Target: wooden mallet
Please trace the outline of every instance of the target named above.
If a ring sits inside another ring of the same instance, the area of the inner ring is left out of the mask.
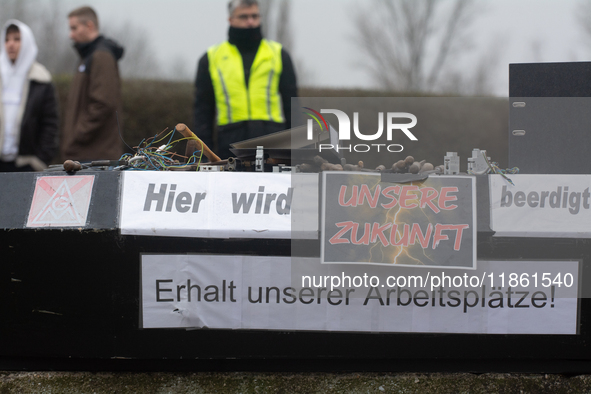
[[[180,123],[175,126],[176,131],[180,132],[183,136],[192,140],[197,140],[197,148],[202,148],[203,152],[210,162],[218,162],[222,160],[205,144],[183,123]]]

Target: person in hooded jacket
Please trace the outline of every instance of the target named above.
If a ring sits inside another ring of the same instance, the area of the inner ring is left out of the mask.
[[[214,149],[222,159],[234,156],[229,149],[229,144],[291,128],[291,98],[297,96],[297,86],[295,70],[290,56],[280,43],[262,38],[259,6],[257,0],[233,0],[228,3],[229,17],[229,25],[228,41],[210,47],[199,61],[195,84],[194,119],[195,133],[207,145]],[[217,135],[213,132],[217,123]]]
[[[61,143],[61,158],[85,162],[104,159],[115,160],[119,159],[123,153],[122,140],[120,136],[119,121],[122,117],[122,106],[121,83],[117,61],[123,56],[123,48],[112,40],[106,38],[100,34],[97,15],[91,7],[81,7],[70,12],[68,16],[69,20],[70,36],[80,57],[80,61],[70,87],[65,114]]]
[[[38,50],[32,31],[27,25],[17,20],[9,20],[4,26],[1,34],[2,46],[0,52],[0,79],[1,87],[0,116],[0,172],[25,171],[40,171],[46,168],[57,152],[58,122],[57,102],[51,76],[48,70],[36,61]]]

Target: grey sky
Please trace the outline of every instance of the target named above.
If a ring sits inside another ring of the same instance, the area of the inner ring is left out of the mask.
[[[584,45],[582,31],[576,20],[576,9],[581,0],[480,0],[483,7],[482,13],[472,26],[473,38],[476,44],[465,57],[457,60],[462,67],[469,68],[478,56],[496,45],[500,48],[493,70],[494,94],[506,97],[508,90],[508,64],[523,62],[588,60],[591,53]],[[181,61],[184,66],[184,78],[193,79],[198,58],[206,51],[207,47],[225,39],[227,34],[226,0],[64,0],[68,8],[89,4],[96,9],[101,20],[108,19],[110,23],[123,23],[127,21],[146,29],[158,54],[158,62],[164,72],[183,69],[172,65]],[[365,0],[292,0],[292,24],[294,31],[294,47],[291,55],[305,65],[308,85],[320,87],[374,87],[364,70],[359,65],[360,59],[350,37],[355,33],[351,15],[357,10],[369,7],[372,2]]]

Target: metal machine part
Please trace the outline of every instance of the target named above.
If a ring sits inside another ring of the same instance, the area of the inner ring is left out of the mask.
[[[473,174],[485,174],[489,172],[490,168],[487,162],[487,158],[490,162],[490,158],[486,156],[486,150],[482,150],[475,148],[472,152],[472,157],[468,159],[468,173]]]
[[[264,172],[264,150],[263,146],[257,146],[255,161],[255,172]]]
[[[198,167],[198,171],[203,172],[217,172],[224,171],[224,166],[222,165],[211,165],[203,164]]]
[[[272,172],[277,173],[282,173],[287,172],[296,173],[297,171],[297,167],[295,166],[287,166],[283,164],[278,164],[280,165],[274,166],[272,168]]]
[[[444,158],[444,174],[449,175],[459,174],[460,172],[460,158],[457,153],[458,152],[447,152],[445,157]]]

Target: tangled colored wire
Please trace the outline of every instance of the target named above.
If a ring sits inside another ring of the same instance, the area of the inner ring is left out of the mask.
[[[519,167],[514,167],[510,169],[502,169],[499,167],[497,162],[491,162],[486,156],[483,152],[484,161],[485,160],[489,168],[487,173],[499,174],[512,185],[515,186],[513,182],[506,174],[519,174]],[[468,171],[468,174],[475,174],[471,171]]]
[[[142,140],[136,149],[134,154],[126,153],[122,155],[120,159],[127,162],[126,169],[137,170],[160,171],[179,169],[198,169],[202,159],[204,149],[195,151],[188,157],[178,154],[172,150],[179,142],[192,139],[185,137],[174,139],[176,131],[174,129],[166,133],[166,129],[153,137]],[[167,137],[168,141],[162,145],[160,145]]]

